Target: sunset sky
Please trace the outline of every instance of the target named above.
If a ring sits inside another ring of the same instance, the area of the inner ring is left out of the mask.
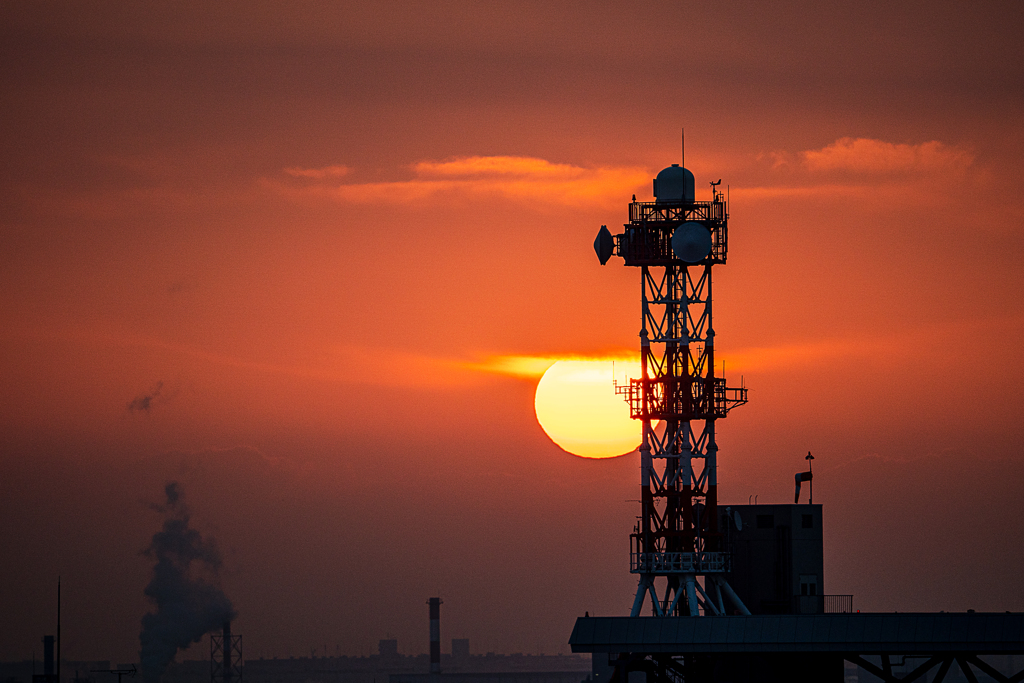
[[[601,224],[620,233],[630,198],[650,199],[653,175],[680,157],[680,127],[701,200],[720,177],[731,198],[729,264],[715,269],[716,354],[751,398],[718,427],[722,503],[791,502],[793,477],[815,453],[815,501],[825,505],[825,593],[852,593],[858,610],[1024,610],[1024,387],[1024,6],[1016,2],[703,3],[661,2],[18,2],[0,7],[0,660],[40,657],[40,636],[54,631],[55,581],[62,576],[64,657],[135,661],[151,560],[142,554],[157,529],[165,482],[181,482],[194,526],[220,544],[223,588],[234,602],[247,657],[374,652],[379,638],[397,637],[403,654],[427,651],[427,597],[442,596],[442,641],[467,636],[474,652],[563,652],[576,615],[627,615],[636,582],[628,571],[628,536],[639,508],[637,455],[596,462],[568,455],[546,437],[534,416],[534,392],[545,367],[558,358],[619,357],[639,346],[639,273],[615,258],[602,268],[590,246]]]

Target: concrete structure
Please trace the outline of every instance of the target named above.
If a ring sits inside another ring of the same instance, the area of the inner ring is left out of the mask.
[[[752,614],[819,614],[825,611],[823,564],[822,505],[732,505],[722,509],[720,527],[725,531],[725,543],[731,554],[731,571],[728,575],[730,584]]]
[[[646,673],[648,680],[755,681],[767,683],[843,683],[844,659],[888,683],[908,683],[931,674],[931,681],[940,683],[953,668],[959,669],[971,683],[978,683],[979,675],[1000,683],[1024,682],[1024,670],[1003,672],[981,656],[1024,655],[1024,613],[916,613],[731,616],[691,618],[578,617],[569,642],[574,652],[590,652],[609,657],[622,669]],[[894,670],[894,660],[899,662],[903,672]],[[1002,656],[1001,665],[1015,661]]]

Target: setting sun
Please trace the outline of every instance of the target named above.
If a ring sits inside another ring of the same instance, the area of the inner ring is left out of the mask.
[[[559,360],[549,367],[540,380],[535,397],[535,409],[538,421],[546,433],[558,446],[572,454],[589,458],[606,458],[619,456],[634,450],[640,443],[640,424],[630,418],[628,406],[622,396],[616,395],[613,386],[613,360]],[[620,384],[626,382],[628,377],[638,377],[640,373],[639,363],[634,361],[614,361],[614,375]]]

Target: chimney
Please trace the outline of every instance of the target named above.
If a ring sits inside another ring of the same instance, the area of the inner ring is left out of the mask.
[[[223,683],[231,683],[232,678],[231,647],[231,625],[230,621],[225,621],[223,627]]]
[[[50,681],[54,680],[55,675],[54,656],[54,647],[55,639],[53,635],[47,635],[43,637],[44,655],[44,675],[47,677],[46,680]]]
[[[430,674],[441,674],[440,663],[441,659],[440,644],[440,606],[442,602],[440,598],[437,597],[429,599],[430,636]]]

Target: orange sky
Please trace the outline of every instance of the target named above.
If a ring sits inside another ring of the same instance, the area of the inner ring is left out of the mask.
[[[630,197],[650,198],[651,177],[678,158],[681,125],[700,198],[719,177],[731,195],[729,263],[715,272],[717,354],[750,388],[751,401],[720,426],[721,495],[726,502],[785,502],[807,449],[817,457],[815,498],[826,505],[826,593],[851,593],[864,610],[1024,609],[1020,580],[1022,499],[1024,276],[1021,6],[1015,3],[929,3],[926,13],[899,3],[730,5],[517,3],[514,10],[487,3],[184,3],[5,3],[0,6],[0,359],[0,547],[7,549],[0,573],[0,610],[20,627],[0,630],[0,659],[28,658],[51,626],[50,593],[58,572],[65,585],[65,656],[128,661],[135,656],[150,561],[139,554],[160,521],[148,508],[172,477],[182,482],[198,528],[215,536],[225,552],[224,585],[237,607],[248,656],[302,654],[314,646],[368,654],[389,633],[405,653],[426,651],[426,597],[444,597],[443,638],[470,636],[474,651],[562,652],[576,614],[625,614],[632,599],[626,539],[636,513],[637,459],[590,462],[564,454],[545,437],[532,413],[535,372],[507,372],[505,359],[613,355],[637,346],[640,276],[616,259],[600,268],[590,246],[600,224],[619,231]]]

